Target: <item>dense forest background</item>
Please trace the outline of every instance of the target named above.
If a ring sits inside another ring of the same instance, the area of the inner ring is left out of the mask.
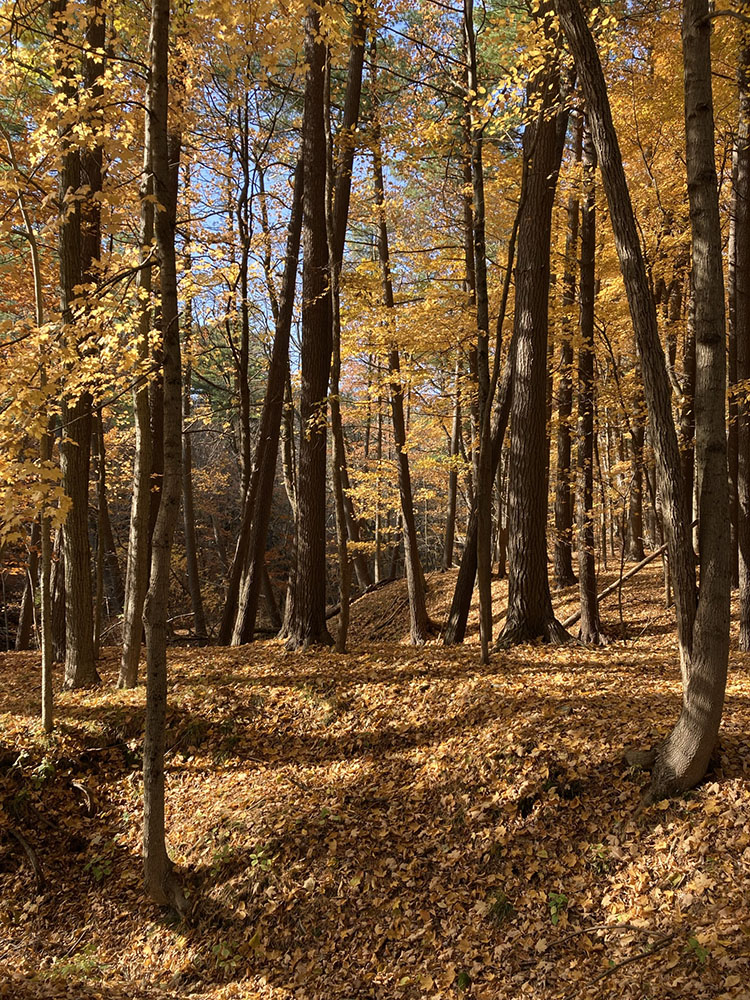
[[[54,895],[70,892],[75,916],[89,883],[96,910],[111,879],[138,886],[127,921],[157,904],[183,924],[159,923],[161,991],[170,962],[212,996],[398,996],[562,996],[581,988],[654,996],[642,977],[663,950],[676,979],[658,979],[658,996],[740,996],[747,932],[727,894],[747,892],[745,677],[750,621],[750,7],[717,10],[706,0],[643,2],[386,0],[382,3],[57,0],[0,4],[0,557],[2,561],[0,803],[9,909],[31,992],[115,976],[127,996],[146,953],[140,930],[83,951],[61,934],[32,974],[30,927],[52,927]],[[393,924],[436,928],[410,959],[373,910],[358,923],[352,897],[389,871],[410,903]],[[435,917],[434,895],[487,932],[458,959],[440,951],[456,927]],[[355,969],[327,994],[309,935]],[[292,915],[297,895],[329,892],[343,919]],[[462,888],[428,888],[427,840],[445,868],[466,869]],[[68,886],[49,871],[54,828],[75,860]],[[719,840],[714,868],[699,845],[731,805],[738,819]],[[374,837],[380,809],[390,852],[355,858],[360,831]],[[585,951],[560,973],[545,953],[581,936]],[[535,839],[526,822],[541,824],[526,882],[512,832]],[[592,886],[614,876],[644,889],[641,904]],[[403,973],[361,951],[373,934]],[[658,890],[646,885],[664,844],[670,852]],[[600,963],[608,933],[633,952]],[[279,948],[265,936],[279,910]],[[334,860],[314,857],[322,837]]]

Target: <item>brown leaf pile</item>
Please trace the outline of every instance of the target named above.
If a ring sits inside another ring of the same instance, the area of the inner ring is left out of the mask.
[[[0,656],[0,924],[0,996],[47,997],[374,1000],[405,998],[736,998],[748,996],[750,973],[750,660],[733,651],[724,726],[712,773],[696,792],[635,815],[645,777],[622,765],[623,748],[649,745],[667,731],[679,711],[680,692],[670,613],[662,611],[657,569],[625,586],[622,626],[614,596],[602,610],[612,642],[606,649],[523,647],[479,667],[476,646],[411,648],[396,641],[359,644],[356,617],[351,653],[287,654],[276,641],[235,649],[174,650],[171,656],[167,760],[169,844],[194,905],[189,925],[176,923],[142,899],[140,880],[140,760],[144,691],[115,692],[116,650],[107,652],[102,690],[58,695],[58,730],[45,738],[37,722],[38,663],[33,655]],[[9,827],[30,847],[44,881],[41,887],[28,853]],[[388,601],[386,587],[371,598]]]

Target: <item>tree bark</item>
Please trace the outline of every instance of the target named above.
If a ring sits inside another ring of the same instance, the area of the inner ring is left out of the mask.
[[[557,461],[554,516],[555,520],[555,538],[553,562],[555,588],[563,589],[577,583],[572,563],[572,545],[574,514],[571,469],[571,424],[573,405],[573,338],[574,326],[573,315],[576,297],[576,272],[578,255],[580,199],[576,183],[568,196],[565,259],[563,280],[560,349],[560,362],[561,366],[558,394]],[[577,112],[573,122],[573,155],[575,164],[580,165],[582,153],[582,116]]]
[[[736,144],[735,215],[735,327],[737,380],[741,383],[750,378],[750,206],[747,201],[750,196],[750,47],[742,46],[739,58],[739,112]],[[737,477],[738,507],[737,532],[739,559],[738,573],[739,583],[739,648],[743,651],[750,651],[750,410],[746,392],[737,393],[737,438],[738,472]]]
[[[326,139],[324,117],[324,81],[325,47],[322,40],[319,8],[310,6],[305,15],[305,55],[306,71],[303,128],[304,193],[303,204],[303,284],[300,405],[302,428],[299,451],[298,534],[293,615],[286,648],[293,649],[333,643],[326,626],[326,409],[332,346],[325,201],[326,161]]]
[[[19,615],[19,622],[15,642],[15,650],[20,651],[29,650],[34,614],[34,597],[38,582],[40,545],[41,537],[40,522],[37,518],[32,524],[29,540],[29,551],[26,568],[26,574]]]
[[[546,456],[547,429],[546,424],[548,305],[550,278],[551,215],[557,178],[562,155],[558,117],[553,111],[560,94],[558,73],[547,73],[546,78],[531,88],[530,99],[541,102],[541,114],[523,130],[524,155],[530,162],[527,178],[527,202],[519,227],[514,328],[517,338],[513,400],[511,419],[511,444],[509,469],[508,554],[509,571],[508,616],[497,643],[499,648],[537,639],[558,643],[569,638],[555,618],[552,607],[547,568],[546,523],[547,519]]]
[[[143,765],[144,790],[143,842],[145,889],[157,904],[170,906],[182,915],[186,910],[186,903],[166,849],[164,756],[167,697],[167,622],[172,541],[180,507],[182,448],[182,379],[176,272],[175,239],[179,143],[170,139],[168,120],[169,82],[168,84],[170,0],[152,0],[149,43],[150,71],[148,88],[147,143],[149,147],[155,197],[162,210],[155,213],[154,230],[160,277],[159,299],[163,350],[163,474],[160,503],[152,540],[150,579],[144,607],[144,617],[147,639],[147,675],[146,714]]]
[[[684,59],[688,184],[693,245],[693,269],[696,309],[696,450],[700,484],[701,595],[697,610],[692,544],[676,433],[671,413],[669,379],[659,338],[654,303],[650,291],[602,71],[595,45],[577,0],[555,0],[557,12],[575,59],[589,112],[643,370],[650,432],[656,455],[660,490],[674,582],[683,680],[683,708],[675,728],[656,753],[651,785],[645,797],[649,802],[691,787],[704,776],[718,731],[723,704],[728,654],[730,577],[727,460],[724,419],[726,385],[724,311],[721,244],[714,153],[713,110],[711,87],[710,25],[707,0],[685,0],[682,31]]]
[[[579,637],[585,644],[599,644],[601,640],[595,565],[595,547],[593,511],[594,414],[594,363],[596,223],[595,181],[596,155],[590,134],[587,128],[583,142],[583,200],[581,221],[580,306],[580,341],[578,367],[579,394],[578,405],[578,474],[577,499],[579,587],[581,611]]]

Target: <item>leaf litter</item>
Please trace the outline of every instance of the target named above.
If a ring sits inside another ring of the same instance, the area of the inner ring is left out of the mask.
[[[722,737],[706,782],[686,796],[636,813],[646,776],[622,763],[625,748],[650,745],[667,733],[680,708],[680,683],[670,612],[664,610],[658,569],[650,569],[625,585],[623,624],[613,596],[602,610],[611,643],[605,648],[527,646],[494,656],[488,667],[478,665],[475,611],[466,646],[412,648],[401,641],[409,622],[397,615],[380,642],[367,639],[399,600],[399,583],[368,595],[353,608],[350,653],[287,653],[276,640],[233,649],[172,649],[166,762],[168,843],[194,907],[189,922],[177,923],[142,898],[140,865],[141,767],[144,690],[115,691],[118,650],[104,651],[101,689],[57,694],[57,731],[46,737],[37,721],[39,665],[35,654],[0,655],[0,996],[16,998],[256,998],[318,1000],[425,998],[745,998],[750,977],[750,659],[733,648]],[[455,573],[430,579],[431,615],[444,618]],[[557,596],[561,616],[576,608],[574,590]]]

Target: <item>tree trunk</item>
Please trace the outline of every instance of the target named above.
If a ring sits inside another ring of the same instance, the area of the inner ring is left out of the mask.
[[[731,193],[728,250],[727,298],[728,302],[728,380],[729,388],[728,411],[728,460],[730,503],[730,557],[732,565],[732,584],[735,589],[739,586],[738,519],[739,506],[738,483],[738,396],[736,298],[736,221],[738,205],[737,182],[738,142],[736,136],[733,145],[732,168],[732,189]]]
[[[130,520],[127,554],[123,622],[123,645],[118,682],[118,688],[133,688],[137,682],[143,632],[143,607],[148,585],[149,567],[152,447],[149,384],[146,373],[150,360],[149,335],[152,324],[152,244],[154,227],[153,183],[148,142],[145,147],[140,192],[140,266],[136,281],[140,304],[137,338],[138,359],[143,373],[132,392],[135,430],[135,442]]]
[[[460,360],[461,354],[459,349],[457,356],[455,374],[455,391],[453,417],[449,449],[450,467],[448,485],[448,506],[444,539],[442,565],[442,571],[448,570],[453,565],[453,558],[458,490],[458,471],[459,441],[461,425],[460,388]]]
[[[29,552],[26,570],[26,575],[19,616],[19,621],[15,643],[15,650],[21,651],[29,649],[34,615],[34,598],[37,586],[39,571],[39,557],[41,536],[40,521],[36,520],[32,523],[29,541]]]
[[[594,366],[596,219],[595,184],[596,154],[587,128],[583,144],[583,177],[584,191],[581,221],[580,306],[580,327],[581,339],[578,364],[579,395],[578,404],[578,549],[579,583],[581,613],[579,639],[586,644],[599,644],[601,640],[595,565],[595,546],[593,512],[594,410]]]
[[[397,346],[391,345],[388,355],[392,420],[397,463],[403,534],[405,564],[410,614],[410,631],[412,643],[416,645],[424,643],[432,632],[432,625],[427,612],[423,573],[419,554],[408,453],[406,449],[406,428],[399,352]],[[378,248],[382,274],[383,304],[388,312],[390,324],[394,324],[394,301],[389,252],[388,231],[384,206],[385,200],[379,133],[377,127],[374,155],[374,178],[376,201],[379,217],[379,231]]]
[[[736,159],[735,266],[735,324],[737,380],[741,383],[750,378],[750,207],[747,202],[750,197],[750,47],[743,47],[740,52],[739,73],[739,92],[740,96]],[[739,648],[743,651],[750,651],[750,408],[745,390],[737,394],[738,509],[739,591]]]
[[[531,160],[527,177],[527,203],[519,226],[516,274],[515,327],[517,341],[512,412],[509,475],[508,547],[509,581],[507,620],[498,641],[499,648],[537,639],[559,643],[570,638],[554,617],[547,572],[546,524],[547,520],[546,456],[547,430],[546,424],[548,304],[550,277],[550,250],[552,206],[562,153],[557,116],[551,112],[559,98],[559,80],[554,72],[533,88],[533,96],[542,99],[542,111],[537,120],[526,125],[523,141],[524,155]]]
[[[150,579],[144,609],[147,643],[147,680],[145,732],[143,762],[144,792],[143,839],[145,889],[156,903],[170,906],[183,915],[187,906],[166,849],[164,756],[167,697],[167,623],[172,542],[179,511],[181,490],[182,420],[181,361],[176,272],[175,239],[179,143],[168,132],[169,0],[152,0],[149,43],[150,67],[146,142],[149,148],[156,202],[165,208],[155,214],[154,230],[160,277],[160,310],[164,365],[163,400],[163,474],[160,503],[152,540]]]
[[[303,169],[300,161],[295,171],[294,190],[286,247],[286,261],[279,302],[278,317],[266,390],[248,489],[243,507],[243,523],[231,571],[219,637],[220,644],[250,642],[254,634],[273,496],[286,387],[289,369],[289,348],[302,224]]]
[[[672,733],[657,752],[651,785],[646,797],[651,801],[693,786],[704,775],[715,743],[722,711],[728,655],[730,578],[727,461],[724,421],[725,395],[725,341],[721,243],[714,155],[713,106],[711,90],[710,29],[707,0],[685,0],[683,26],[688,183],[693,244],[693,268],[696,308],[696,447],[700,484],[701,593],[697,610],[692,544],[676,433],[671,411],[669,377],[659,338],[655,308],[650,291],[602,71],[595,45],[577,0],[556,0],[556,9],[574,56],[588,107],[633,324],[642,362],[651,438],[656,453],[660,491],[674,583],[683,678],[683,710]]]
[[[193,613],[193,629],[197,637],[206,638],[207,628],[201,593],[197,551],[192,473],[192,448],[191,435],[189,429],[183,432],[182,451],[182,485],[183,519],[188,585]],[[185,366],[183,401],[183,422],[188,425],[191,415],[191,397],[192,365],[190,357],[190,337],[192,317],[192,304],[188,301],[184,309],[185,322],[185,350],[188,355]]]
[[[571,426],[573,403],[573,345],[574,323],[573,317],[576,295],[576,275],[579,235],[579,196],[577,185],[569,193],[567,208],[567,225],[562,297],[562,312],[560,346],[560,359],[561,367],[558,394],[557,461],[555,500],[555,539],[553,563],[555,588],[562,589],[577,583],[572,564],[573,498],[571,471]],[[578,112],[573,121],[573,142],[574,164],[580,165],[582,152],[582,116]]]
[[[332,640],[326,626],[326,409],[332,347],[325,195],[326,169],[326,138],[324,118],[324,82],[325,46],[321,37],[320,12],[317,7],[308,7],[305,17],[305,55],[306,71],[303,128],[304,193],[303,204],[303,284],[300,406],[302,425],[299,453],[298,527],[297,562],[293,616],[286,648],[295,649],[319,644],[330,645]]]

